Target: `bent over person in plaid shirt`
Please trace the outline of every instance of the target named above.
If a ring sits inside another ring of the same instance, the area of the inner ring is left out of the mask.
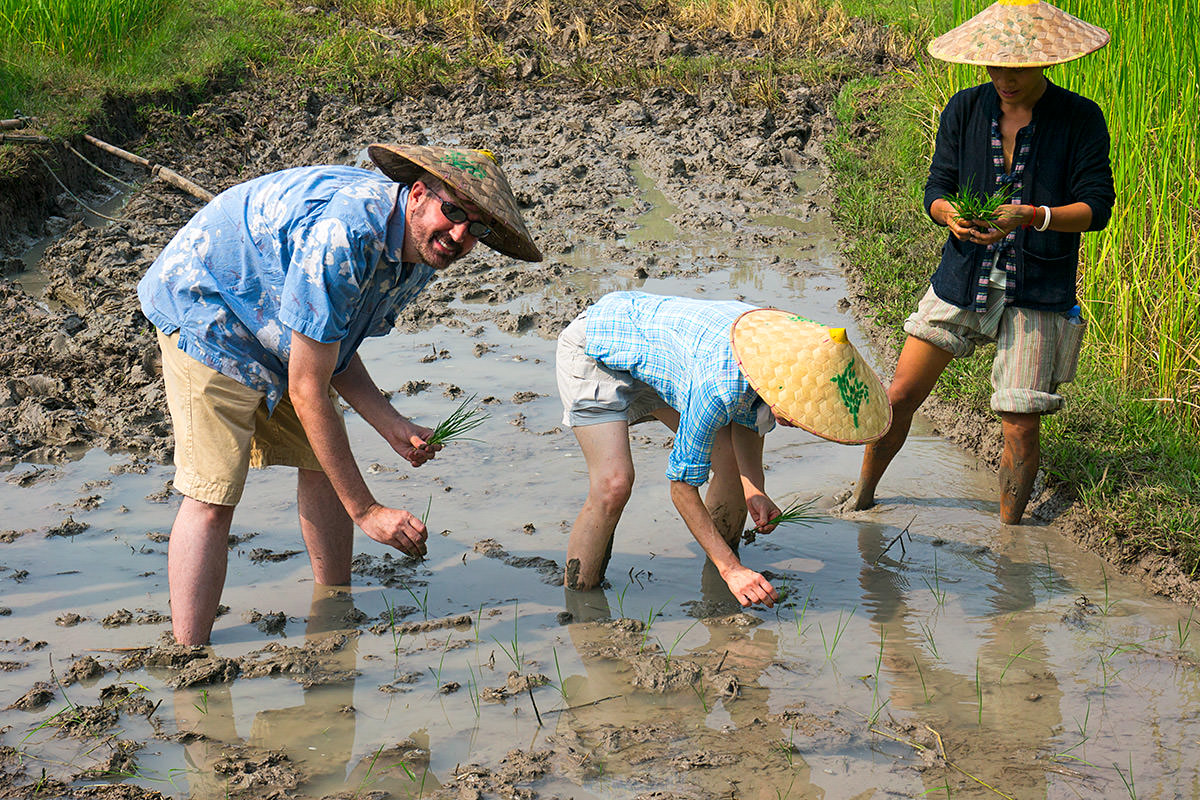
[[[737,301],[706,301],[633,292],[616,292],[606,295],[576,318],[558,337],[557,377],[564,408],[563,424],[571,426],[589,467],[589,492],[569,537],[565,583],[569,589],[591,589],[601,584],[611,552],[614,531],[631,492],[635,472],[629,444],[629,425],[655,417],[677,432],[666,470],[673,504],[735,597],[744,607],[758,602],[772,607],[779,595],[764,576],[742,565],[735,550],[748,511],[762,533],[776,527],[767,523],[781,511],[764,491],[763,436],[775,427],[776,418],[742,373],[731,349],[730,332],[737,318],[754,307]],[[698,488],[709,481],[710,470],[713,476],[703,502]]]

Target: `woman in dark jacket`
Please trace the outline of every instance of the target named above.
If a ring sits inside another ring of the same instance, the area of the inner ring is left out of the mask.
[[[872,507],[877,484],[906,439],[912,418],[952,358],[969,356],[978,342],[996,341],[991,408],[1001,416],[1004,445],[1000,468],[1001,520],[1018,525],[1028,502],[1040,459],[1040,415],[1058,410],[1063,401],[1056,387],[1072,378],[1084,327],[1074,307],[1080,233],[1105,227],[1115,198],[1109,159],[1109,137],[1103,114],[1095,103],[1048,81],[1043,68],[1085,55],[1108,42],[1108,33],[1038,0],[1000,0],[970,20],[929,44],[930,53],[943,60],[986,66],[990,82],[954,94],[942,113],[923,203],[932,220],[950,231],[928,291],[904,326],[908,334],[888,393],[894,419],[889,433],[866,449],[859,482],[846,507],[851,510]],[[948,198],[967,192],[1006,197],[994,222],[964,219]]]

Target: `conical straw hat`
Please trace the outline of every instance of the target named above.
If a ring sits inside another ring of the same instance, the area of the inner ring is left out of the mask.
[[[488,151],[434,146],[391,144],[373,144],[368,147],[368,154],[384,173],[397,182],[411,184],[425,172],[434,174],[450,187],[463,200],[471,202],[491,218],[491,232],[480,241],[493,249],[517,259],[534,262],[542,261],[542,255],[534,243],[524,223],[509,184],[493,154]]]
[[[975,16],[929,43],[928,52],[935,57],[948,62],[988,66],[1019,67],[1043,67],[1070,61],[1097,50],[1108,43],[1110,36],[1106,30],[1081,20],[1045,2],[1038,0],[998,0]]]
[[[844,328],[830,328],[792,314],[774,309],[754,309],[741,315],[734,324],[731,335],[733,351],[741,370],[760,397],[769,404],[776,417],[824,438],[844,444],[861,444],[874,441],[885,433],[891,423],[891,409],[882,383],[847,338]]]

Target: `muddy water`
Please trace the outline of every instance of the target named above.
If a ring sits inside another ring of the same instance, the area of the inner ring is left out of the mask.
[[[669,440],[665,430],[640,425],[633,435],[639,483],[618,531],[605,591],[565,593],[558,578],[569,526],[585,494],[585,469],[555,397],[552,339],[498,329],[494,307],[459,301],[457,325],[375,339],[362,352],[376,379],[405,413],[430,423],[451,410],[457,390],[477,395],[491,415],[477,441],[455,444],[421,470],[406,470],[359,418],[347,418],[358,457],[378,498],[427,514],[432,534],[426,562],[397,558],[360,535],[354,589],[333,595],[314,586],[297,532],[292,478],[282,470],[253,473],[235,523],[227,583],[210,653],[273,674],[171,688],[178,671],[128,660],[167,631],[166,537],[178,499],[168,491],[169,469],[95,451],[63,466],[18,465],[0,485],[0,528],[12,530],[0,550],[0,743],[12,748],[3,767],[29,775],[74,775],[95,764],[111,773],[83,782],[129,782],[176,797],[256,796],[281,787],[288,796],[474,796],[473,791],[504,796],[634,797],[655,792],[691,797],[1178,797],[1198,792],[1200,772],[1190,750],[1199,737],[1197,643],[1191,618],[1115,575],[1047,527],[999,525],[993,476],[919,423],[880,491],[879,509],[780,530],[742,545],[742,557],[787,594],[780,607],[741,612],[676,516],[662,477]],[[646,279],[575,252],[563,261],[586,269],[568,279],[574,290],[632,289],[769,303],[858,332],[837,304],[844,290],[818,176],[802,175],[803,202],[757,221],[782,242],[754,252],[726,251],[719,237],[681,238],[665,198],[636,164],[633,173],[649,209],[626,243],[695,266],[685,275]],[[856,474],[861,451],[782,429],[767,439],[768,488],[779,503],[813,497],[824,510]],[[504,307],[517,315],[562,303],[564,285],[549,285]],[[102,701],[120,716],[71,736],[67,723]],[[50,701],[29,710],[9,707],[46,679]],[[70,668],[90,655],[105,672],[74,681]],[[148,703],[114,702],[115,685]]]

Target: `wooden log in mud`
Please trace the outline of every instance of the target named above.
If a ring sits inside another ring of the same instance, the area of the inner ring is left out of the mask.
[[[154,164],[147,159],[129,152],[89,135],[85,134],[84,139],[97,148],[130,162],[149,168],[153,176],[206,202],[214,198],[214,194],[171,169],[161,165]]]
[[[0,144],[50,144],[54,141],[49,137],[35,134],[0,134]]]

